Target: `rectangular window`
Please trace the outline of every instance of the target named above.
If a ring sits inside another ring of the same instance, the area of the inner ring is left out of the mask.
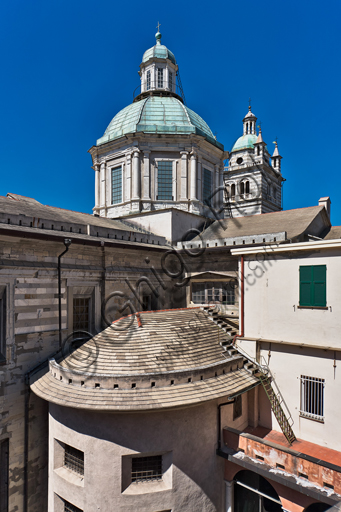
[[[236,419],[242,415],[242,395],[238,395],[238,396],[234,398],[233,409],[233,420],[235,420]]]
[[[116,204],[122,202],[122,170],[121,166],[112,169],[112,204]]]
[[[192,283],[192,303],[199,304],[220,303],[224,305],[235,305],[235,289],[227,282],[205,282],[201,283]]]
[[[158,171],[158,193],[157,200],[173,200],[172,192],[173,172],[173,165],[172,161],[159,161],[157,165]]]
[[[90,298],[74,297],[73,300],[73,331],[85,331],[89,332],[90,328]]]
[[[148,70],[146,76],[147,77],[146,82],[146,90],[150,90],[151,86],[151,72],[152,71]]]
[[[0,362],[6,361],[6,309],[7,311],[6,304],[6,288],[4,287],[0,287]]]
[[[158,480],[162,479],[162,458],[161,454],[156,456],[132,458],[132,482],[140,482],[145,481]]]
[[[324,419],[324,385],[325,381],[324,379],[301,375],[301,394],[300,415],[309,418],[321,421],[325,420]]]
[[[309,266],[299,266],[300,276],[300,292],[299,302],[300,306],[315,307],[326,307],[326,265],[313,265]]]
[[[64,512],[83,512],[82,510],[69,502],[65,500],[63,500],[64,502]]]
[[[4,440],[0,441],[0,512],[8,512],[8,501],[9,479],[9,439]]]
[[[163,88],[163,68],[158,68],[157,70],[158,84],[158,88]]]
[[[211,206],[212,202],[212,172],[209,170],[204,168],[203,171],[203,201],[205,205],[210,206]]]
[[[64,450],[64,466],[69,469],[80,475],[84,475],[84,452],[81,451],[69,445],[65,445]]]

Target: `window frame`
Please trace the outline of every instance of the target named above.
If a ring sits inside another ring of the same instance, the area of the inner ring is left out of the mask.
[[[162,67],[158,67],[157,70],[157,88],[159,89],[163,89],[164,87],[164,68]]]
[[[147,91],[151,90],[151,70],[149,70],[151,69],[147,70],[146,75],[146,89]]]
[[[8,291],[6,285],[0,285],[0,364],[5,363],[7,359],[6,356],[6,350],[7,328],[7,311]]]
[[[175,168],[175,161],[172,159],[156,159],[155,162],[155,171],[156,169],[155,176],[155,200],[160,201],[166,202],[171,201],[175,201],[176,199],[176,191]],[[171,165],[171,199],[160,199],[159,188],[159,175],[160,163],[162,167],[163,162],[164,163],[170,163]]]
[[[190,300],[195,304],[202,304],[202,305],[215,303],[220,304],[224,306],[236,306],[237,302],[236,301],[237,296],[235,288],[228,284],[233,281],[232,279],[224,281],[225,280],[215,280],[191,281],[191,295]],[[197,293],[204,291],[204,302],[195,302],[193,295],[193,285],[199,285],[203,285],[204,290],[198,290]],[[226,301],[223,300],[224,290],[226,291]],[[217,290],[219,294],[219,299],[215,301]],[[234,298],[230,300],[227,300],[227,295],[232,295],[230,296]],[[232,290],[230,294],[227,293],[229,289]],[[211,298],[208,297],[211,296]]]
[[[123,165],[121,164],[111,167],[110,168],[110,175],[111,181],[110,179],[111,193],[111,205],[115,205],[119,204],[123,202]],[[120,200],[118,200],[119,194],[117,194],[117,189],[116,185],[114,190],[114,171],[119,171],[121,172],[117,172],[118,182],[120,182]]]
[[[202,194],[203,204],[208,207],[212,207],[213,193],[213,176],[214,172],[213,170],[203,166],[202,171]],[[210,182],[209,189],[209,193],[206,193],[208,181]],[[207,180],[207,174],[205,173],[209,173],[211,179]]]
[[[324,423],[325,415],[324,416],[325,402],[324,394],[325,386],[325,379],[317,377],[313,377],[305,375],[300,375],[300,416],[305,418],[310,419]]]
[[[299,308],[307,308],[328,309],[327,304],[327,265],[299,265]]]
[[[134,483],[148,482],[161,481],[163,478],[163,455],[153,455],[151,456],[147,456],[131,457],[131,482]],[[155,468],[156,474],[147,476],[147,474],[143,476],[138,476],[138,473],[146,473],[150,473],[151,469],[148,469],[155,461]],[[139,461],[144,461],[146,465],[146,469],[138,471]]]
[[[70,471],[82,477],[84,476],[84,452],[68,444],[64,444],[64,467]]]

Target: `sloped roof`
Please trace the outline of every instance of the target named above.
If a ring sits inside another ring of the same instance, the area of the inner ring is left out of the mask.
[[[207,314],[197,308],[188,309],[145,312],[119,320],[59,362],[51,361],[49,371],[32,384],[32,390],[43,399],[66,406],[89,409],[125,411],[172,408],[198,404],[221,397],[230,397],[258,384],[258,380],[243,367],[243,357],[238,354],[230,356],[224,350],[220,343],[230,339],[226,333],[215,325]]]
[[[317,216],[325,210],[324,206],[314,206],[304,208],[274,212],[234,218],[227,218],[222,220],[216,221],[201,234],[201,238],[208,241],[210,240],[230,238],[270,233],[277,233],[285,231],[288,239],[294,238],[306,232]],[[331,225],[326,222],[325,227]],[[194,240],[201,240],[197,236]],[[308,233],[313,235],[316,233]]]
[[[326,240],[340,239],[341,237],[341,226],[332,226],[325,236],[323,238]]]

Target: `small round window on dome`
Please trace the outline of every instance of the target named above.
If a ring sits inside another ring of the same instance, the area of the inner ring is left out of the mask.
[[[239,165],[243,163],[243,159],[244,158],[241,157],[237,158],[236,162],[238,163],[236,164],[240,164]]]

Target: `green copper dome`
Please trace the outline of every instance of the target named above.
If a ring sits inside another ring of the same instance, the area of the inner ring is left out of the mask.
[[[245,149],[252,149],[254,148],[254,144],[257,140],[257,135],[255,134],[247,134],[238,138],[231,151],[232,152]]]
[[[174,97],[149,96],[133,103],[122,110],[115,116],[107,128],[103,136],[97,140],[97,145],[100,145],[128,134],[139,132],[154,134],[197,134],[203,136],[210,142],[223,150],[223,146],[215,140],[211,130],[204,120],[197,114],[184,105],[181,101]]]

